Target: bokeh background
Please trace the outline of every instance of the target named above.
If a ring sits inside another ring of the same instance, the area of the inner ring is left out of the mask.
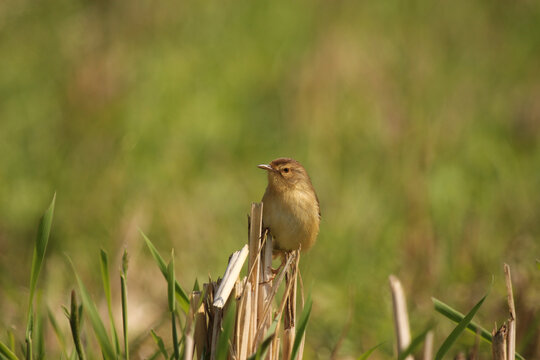
[[[166,308],[165,282],[144,246],[137,228],[141,228],[165,255],[175,247],[178,280],[189,290],[196,279],[216,278],[224,271],[229,254],[246,243],[249,205],[262,197],[267,177],[255,166],[281,156],[293,157],[306,165],[320,199],[323,217],[318,244],[302,258],[303,280],[315,303],[308,331],[306,357],[327,360],[344,332],[338,358],[353,358],[378,342],[385,342],[374,358],[392,358],[394,341],[388,275],[399,275],[407,292],[413,333],[419,333],[430,319],[438,319],[436,346],[453,326],[432,311],[431,295],[465,312],[487,291],[493,280],[493,288],[477,320],[490,329],[507,318],[502,263],[511,265],[518,311],[518,350],[532,358],[539,356],[540,272],[534,262],[540,257],[540,3],[532,0],[439,2],[423,1],[184,1],[180,2],[80,0],[5,0],[0,5],[0,326],[22,332],[33,242],[39,217],[57,191],[57,202],[48,255],[40,283],[42,301],[60,316],[75,282],[66,253],[100,302],[99,248],[105,249],[114,260],[115,272],[124,247],[130,253],[129,288],[133,337],[147,330]],[[467,334],[453,351],[468,349],[475,339]]]

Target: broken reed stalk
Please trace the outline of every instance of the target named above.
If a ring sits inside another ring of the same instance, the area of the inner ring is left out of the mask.
[[[409,346],[411,339],[409,323],[405,295],[401,283],[397,277],[393,275],[390,275],[389,279],[392,296],[393,304],[394,326],[395,326],[397,342],[397,347],[398,357]],[[413,360],[413,356],[409,355],[404,360]]]
[[[510,268],[508,264],[504,264],[505,281],[506,283],[508,303],[510,316],[508,323],[507,349],[507,359],[511,360],[515,359],[515,353],[516,331],[516,317],[512,286],[511,275]]]
[[[286,310],[284,316],[284,324],[283,347],[283,359],[290,359],[292,352],[292,347],[294,343],[295,332],[296,306],[297,280],[298,265],[299,255],[299,251],[295,251],[295,266],[292,267],[290,273],[286,272],[286,281],[291,283],[291,288],[286,299]]]
[[[492,333],[492,354],[493,360],[507,360],[507,335],[508,333],[506,324],[503,324],[499,329],[495,328]]]
[[[424,360],[432,360],[433,358],[433,341],[434,335],[433,331],[428,331],[425,338],[424,342],[423,357]]]
[[[275,277],[271,268],[273,256],[272,237],[262,229],[263,203],[253,203],[251,208],[248,244],[231,256],[223,278],[215,282],[211,281],[203,285],[203,293],[195,291],[191,294],[189,315],[186,321],[185,360],[208,358],[212,360],[225,357],[237,360],[244,360],[261,349],[263,342],[268,345],[261,354],[261,359],[276,360],[280,358],[280,343],[282,347],[281,352],[288,360],[294,342],[296,315],[296,298],[299,252],[285,253],[285,263]],[[223,340],[218,340],[223,331],[223,319],[232,301],[236,302],[236,310],[232,336],[228,345],[228,354],[219,353],[218,343]],[[275,308],[274,301],[279,287],[285,278],[283,298],[279,302],[279,308]],[[248,258],[247,276],[240,278],[240,271]],[[283,338],[280,339],[280,324],[283,319]],[[298,359],[302,359],[302,352],[300,348]],[[268,333],[271,328],[273,333]]]

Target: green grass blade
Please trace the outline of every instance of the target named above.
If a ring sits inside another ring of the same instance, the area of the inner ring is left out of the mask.
[[[25,359],[28,360],[33,360],[33,353],[32,340],[31,338],[27,338],[26,341],[26,348]]]
[[[249,358],[248,356],[248,360],[258,360],[263,359],[266,357],[266,353],[269,347],[274,339],[277,326],[280,319],[279,317],[276,317],[272,323],[267,331],[267,334],[265,338],[257,350],[255,354],[252,354]]]
[[[122,258],[121,283],[121,288],[122,310],[123,327],[124,339],[124,349],[125,359],[129,360],[129,353],[128,330],[128,318],[127,297],[128,293],[127,292],[127,282],[128,260],[128,255],[125,249]]]
[[[129,354],[128,331],[128,323],[127,300],[127,292],[126,275],[124,272],[121,276],[121,286],[122,308],[123,329],[124,339],[124,348],[125,360],[129,360]]]
[[[200,291],[200,286],[198,280],[199,279],[195,279],[195,280],[192,292]]]
[[[71,295],[71,300],[70,311],[64,309],[69,320],[71,330],[74,343],[79,360],[85,360],[86,358],[82,344],[80,334],[80,326],[81,322],[80,318],[81,312],[78,310],[80,309],[77,303],[76,295],[74,290],[72,290]]]
[[[154,360],[158,358],[158,356],[162,353],[158,350],[157,350],[148,358],[144,360]]]
[[[360,356],[357,360],[367,360],[372,353],[378,348],[384,344],[384,342],[382,342],[374,346],[366,351],[361,355]]]
[[[235,322],[236,308],[236,302],[232,301],[226,310],[223,320],[223,331],[219,336],[216,351],[216,360],[227,360],[229,353],[229,346],[230,340],[232,336]]]
[[[9,329],[7,330],[9,342],[9,347],[14,353],[15,349],[15,337],[14,333],[12,329]]]
[[[435,360],[441,360],[453,344],[461,334],[467,327],[476,313],[482,305],[487,296],[487,293],[469,312],[458,324],[450,334],[445,340],[437,352],[435,356]]]
[[[434,304],[435,310],[454,322],[458,323],[464,319],[465,315],[439,300],[435,298],[431,298]],[[491,333],[473,321],[471,321],[467,326],[468,330],[475,334],[479,333],[482,339],[486,341],[491,344],[492,340]]]
[[[247,358],[249,359],[247,360],[259,360],[264,358],[269,347],[274,339],[275,334],[272,334],[272,335],[265,338],[259,347],[256,353]]]
[[[32,351],[32,336],[34,325],[34,314],[33,309],[30,309],[30,311],[28,314],[28,320],[26,332],[25,342],[26,346],[25,351],[25,358],[27,359],[31,359],[33,358]]]
[[[152,328],[151,333],[152,337],[156,343],[160,352],[163,356],[165,360],[168,360],[169,358],[168,352],[167,352],[162,338],[156,334],[156,333]]]
[[[30,292],[28,305],[26,334],[27,356],[32,356],[32,341],[31,341],[33,326],[33,304],[37,281],[39,277],[47,246],[55,207],[56,193],[55,193],[49,206],[40,220],[34,248],[31,268],[30,285]]]
[[[103,323],[100,317],[97,309],[89,294],[80,278],[75,270],[75,269],[72,263],[73,270],[80,290],[82,303],[89,318],[93,329],[101,349],[103,356],[105,360],[112,359],[116,359],[116,354],[110,341],[106,331]]]
[[[39,276],[44,258],[49,237],[55,207],[56,193],[55,193],[51,202],[48,208],[45,212],[40,221],[34,249],[31,270],[30,286],[29,311],[30,312],[32,307],[37,281]]]
[[[152,255],[164,277],[167,279],[167,267],[163,259],[153,244],[141,230],[140,232],[144,239]],[[189,299],[186,293],[179,284],[178,282],[175,282],[175,292],[176,292],[179,304],[182,310],[187,314],[189,310]]]
[[[454,322],[458,323],[462,321],[465,317],[465,315],[458,311],[454,309],[445,303],[435,298],[431,298],[434,304],[435,310]],[[483,340],[490,344],[492,343],[492,337],[491,333],[484,328],[473,321],[472,321],[467,325],[467,329],[471,332],[476,335],[478,333]],[[523,356],[517,353],[516,354],[516,359],[524,360]]]
[[[174,249],[171,252],[171,259],[167,267],[168,298],[168,305],[169,311],[171,315],[171,319],[173,350],[173,358],[178,360],[180,358],[178,337],[176,323],[176,317],[175,312],[176,308],[175,291],[175,286],[174,261]]]
[[[427,334],[433,327],[433,325],[429,324],[431,325],[428,325],[424,331],[423,331],[412,340],[407,348],[398,356],[398,360],[402,360],[406,358],[408,356],[423,342]]]
[[[310,315],[312,307],[312,301],[310,295],[306,302],[306,304],[301,316],[296,333],[294,342],[291,355],[291,359],[294,360],[296,359],[301,342],[305,332]]]
[[[119,354],[120,350],[118,335],[114,320],[112,308],[110,277],[109,273],[108,256],[106,252],[102,248],[100,251],[100,262],[101,274],[104,291],[106,298],[110,323],[112,334],[112,339],[115,346],[116,354]]]
[[[170,312],[174,314],[175,308],[175,285],[174,262],[174,249],[171,253],[171,259],[167,267],[167,272],[168,294],[168,307]]]
[[[35,330],[35,359],[37,360],[41,360],[45,358],[45,349],[44,330],[43,326],[44,322],[44,317],[43,315],[39,315],[36,319]]]
[[[5,357],[10,360],[18,360],[18,357],[10,350],[8,346],[7,346],[2,342],[0,340],[0,354],[1,354]]]

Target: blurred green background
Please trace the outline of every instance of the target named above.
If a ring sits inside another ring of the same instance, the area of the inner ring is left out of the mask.
[[[315,302],[308,330],[307,357],[315,359],[328,359],[347,324],[351,325],[338,353],[340,358],[351,357],[382,341],[386,342],[374,357],[390,359],[394,347],[388,274],[400,276],[408,295],[412,330],[417,334],[431,317],[441,320],[434,344],[438,345],[452,326],[433,312],[430,297],[435,296],[465,312],[485,293],[494,277],[494,288],[477,319],[488,328],[507,319],[502,263],[512,266],[518,317],[518,349],[530,357],[539,356],[540,275],[534,260],[540,258],[540,2],[528,0],[514,2],[492,1],[442,2],[420,1],[204,1],[158,2],[153,1],[5,0],[0,5],[0,292],[1,327],[23,326],[32,247],[38,221],[56,190],[57,205],[45,271],[40,281],[44,302],[60,313],[75,282],[63,254],[68,254],[100,300],[99,249],[104,247],[118,261],[124,247],[132,256],[129,276],[131,320],[137,334],[137,315],[143,332],[166,306],[165,283],[143,245],[138,227],[154,240],[164,255],[174,246],[179,282],[190,289],[196,277],[202,282],[223,274],[228,256],[246,242],[249,204],[262,198],[267,178],[255,165],[286,155],[304,163],[318,192],[323,216],[318,244],[302,258],[302,277]],[[469,334],[454,351],[470,347],[475,341]]]

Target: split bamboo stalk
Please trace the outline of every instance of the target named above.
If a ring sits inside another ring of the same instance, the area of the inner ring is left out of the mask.
[[[516,319],[515,306],[514,302],[512,284],[510,268],[508,264],[504,264],[504,270],[506,282],[508,304],[510,316],[508,323],[507,350],[507,360],[514,360],[515,358],[516,327]]]
[[[393,275],[390,275],[389,280],[392,294],[393,304],[394,321],[397,341],[397,349],[398,355],[408,347],[411,341],[411,337],[405,296],[401,283],[397,277]],[[409,355],[404,360],[413,360],[413,356]]]

